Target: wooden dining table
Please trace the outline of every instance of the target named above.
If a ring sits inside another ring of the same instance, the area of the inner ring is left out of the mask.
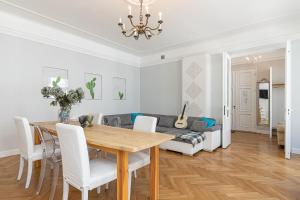
[[[150,200],[157,200],[159,196],[159,145],[164,142],[174,139],[173,135],[158,133],[152,133],[139,131],[128,129],[113,127],[102,125],[94,125],[91,127],[84,128],[85,137],[89,146],[95,148],[99,149],[103,151],[115,154],[117,158],[117,200],[128,200],[128,177],[128,160],[129,154],[150,148]],[[42,130],[46,130],[48,132],[53,135],[57,135],[56,126],[57,122],[35,122],[31,123],[34,127],[38,127]],[[35,143],[40,143],[40,142],[37,136],[37,130],[35,130],[36,134],[35,138]],[[79,125],[79,122],[69,122],[74,125]]]

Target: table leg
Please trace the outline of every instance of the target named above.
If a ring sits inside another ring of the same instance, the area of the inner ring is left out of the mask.
[[[122,151],[118,151],[117,154],[117,200],[128,200],[128,152]]]
[[[40,144],[41,144],[41,142],[39,136],[38,129],[36,128],[34,128],[34,144],[37,144],[35,145]],[[35,167],[37,168],[41,166],[41,162],[42,161],[38,160],[34,162]]]
[[[150,194],[151,200],[158,200],[159,194],[159,146],[155,146],[151,148],[150,153],[150,157],[151,161],[150,165],[151,185]]]

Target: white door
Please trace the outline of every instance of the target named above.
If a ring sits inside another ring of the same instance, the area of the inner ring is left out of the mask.
[[[285,157],[286,159],[290,159],[291,149],[291,43],[289,40],[287,43],[286,51],[286,55],[285,78]]]
[[[231,94],[231,60],[230,56],[226,53],[223,53],[223,119],[222,124],[223,122],[222,129],[222,146],[223,148],[227,148],[231,143]]]
[[[236,130],[244,131],[248,131],[255,132],[256,130],[256,70],[240,70],[235,72],[236,75],[235,82],[232,82],[233,86],[233,93],[235,94],[233,102],[233,107],[234,111],[233,118],[233,123]]]

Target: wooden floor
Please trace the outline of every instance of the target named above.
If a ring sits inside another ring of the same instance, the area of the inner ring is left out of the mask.
[[[279,199],[300,199],[300,156],[293,156],[293,160],[285,160],[283,150],[277,147],[275,138],[270,141],[266,135],[243,133],[233,133],[233,144],[227,150],[219,149],[215,152],[211,153],[201,151],[193,157],[185,156],[173,152],[161,151],[160,164],[160,200],[196,200],[233,199],[237,200],[246,199],[266,199],[270,200]],[[12,200],[19,199],[25,200],[40,199],[47,200],[50,188],[50,169],[48,175],[40,196],[35,196],[35,190],[40,169],[36,168],[33,174],[32,184],[28,190],[24,189],[26,173],[23,176],[20,182],[15,181],[18,169],[18,156],[11,157],[0,159],[0,199]],[[148,168],[138,171],[138,178],[133,181],[132,199],[140,200],[149,199],[149,177]],[[116,190],[115,183],[111,183],[109,190],[102,189],[100,195],[97,195],[95,190],[89,193],[89,199],[108,200],[116,199]],[[70,191],[69,199],[80,199],[80,192],[72,187]],[[62,195],[62,178],[60,177],[59,184],[57,189],[56,198],[60,200]]]

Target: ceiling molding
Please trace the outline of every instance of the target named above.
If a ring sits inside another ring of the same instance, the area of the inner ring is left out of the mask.
[[[192,46],[196,44],[200,44],[207,41],[214,40],[222,38],[224,38],[244,32],[251,31],[257,29],[261,29],[272,24],[276,25],[279,24],[285,23],[291,20],[293,21],[295,17],[296,18],[300,18],[300,14],[292,14],[283,16],[266,20],[261,21],[257,23],[247,24],[238,28],[231,29],[220,33],[216,35],[212,35],[208,37],[204,38],[195,39],[191,40],[187,40],[182,42],[177,43],[158,47],[156,48],[157,49],[140,51],[140,55],[144,55],[145,56],[154,54],[157,52],[166,52],[175,49],[184,48]]]
[[[62,31],[33,21],[7,13],[0,11],[0,33],[22,38],[41,43],[65,49],[70,50],[81,53],[116,62],[125,64],[136,67],[140,67],[140,58],[137,56],[114,48],[106,46],[94,41],[77,36],[73,34]]]
[[[24,11],[24,12],[48,21],[55,24],[60,25],[64,27],[72,30],[79,34],[79,35],[84,34],[83,37],[85,38],[89,37],[94,40],[96,40],[103,44],[107,44],[108,46],[122,50],[129,51],[135,54],[139,54],[140,52],[133,48],[126,46],[103,37],[101,35],[93,33],[90,32],[82,29],[76,26],[71,25],[67,23],[65,23],[61,21],[47,16],[40,13],[23,7],[10,2],[6,0],[0,0],[0,3],[2,3],[22,11]]]
[[[189,46],[181,47],[165,51],[158,52],[154,54],[141,57],[141,67],[157,65],[164,63],[172,62],[181,60],[184,57],[200,54],[208,53],[211,54],[216,54],[224,52],[234,53],[240,51],[259,47],[272,46],[284,47],[287,40],[291,40],[300,39],[300,17],[298,14],[297,16],[293,15],[293,16],[282,18],[284,19],[277,20],[271,23],[265,23],[264,26],[254,26],[250,28],[241,30],[240,32],[232,33],[231,35],[227,35],[193,44]],[[166,59],[162,61],[160,58],[163,53],[165,55]]]

